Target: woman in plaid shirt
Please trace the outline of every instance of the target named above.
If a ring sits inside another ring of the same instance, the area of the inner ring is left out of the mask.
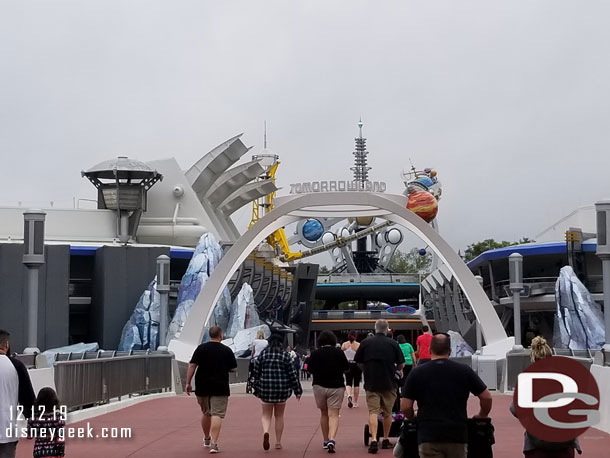
[[[269,346],[263,350],[255,361],[254,370],[254,393],[262,402],[263,448],[268,451],[269,447],[269,433],[272,417],[275,416],[276,449],[282,449],[281,440],[284,427],[284,412],[287,399],[294,393],[298,401],[303,391],[291,360],[290,355],[282,348],[283,336],[278,334],[272,334],[269,338]]]

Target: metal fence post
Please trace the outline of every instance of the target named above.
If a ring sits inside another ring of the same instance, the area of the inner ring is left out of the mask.
[[[610,224],[610,200],[596,202],[597,228],[597,246],[596,253],[602,262],[603,288],[605,335],[605,344],[602,349],[606,353],[610,352],[610,242],[607,231]]]
[[[509,271],[510,283],[509,287],[513,294],[513,309],[514,335],[515,343],[513,347],[513,351],[519,351],[523,350],[521,335],[521,315],[520,304],[521,292],[523,288],[523,258],[521,254],[517,253],[514,253],[509,256]]]
[[[157,281],[156,288],[160,295],[160,309],[159,332],[159,345],[158,350],[167,351],[167,332],[169,324],[169,302],[170,280],[170,258],[165,255],[160,255],[157,259]]]
[[[39,304],[38,300],[39,288],[39,272],[40,268],[45,262],[44,237],[44,226],[46,213],[40,210],[29,210],[23,213],[24,217],[24,247],[23,264],[28,268],[27,283],[28,296],[27,319],[27,347],[23,352],[27,354],[40,353],[38,346],[38,312]]]

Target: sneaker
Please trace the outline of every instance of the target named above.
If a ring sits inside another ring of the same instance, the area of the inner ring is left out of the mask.
[[[219,453],[220,451],[218,445],[219,444],[211,444],[210,447],[210,453]]]
[[[348,408],[352,408],[354,405],[352,400],[352,396],[348,396]]]
[[[204,438],[203,441],[203,446],[206,447],[210,447],[211,445],[211,437],[207,438]]]
[[[378,445],[377,441],[371,441],[368,449],[368,453],[372,454],[376,454],[378,451]]]
[[[394,445],[394,444],[391,443],[389,439],[383,439],[382,444],[382,449],[393,449]]]
[[[358,408],[359,407],[358,403],[354,403],[353,406],[354,408]]]
[[[269,433],[264,433],[263,442],[263,448],[265,451],[269,450],[270,446],[269,437]]]
[[[328,449],[328,445],[329,441],[324,441],[323,444],[323,449]]]
[[[335,441],[333,440],[329,440],[327,445],[328,453],[335,453]]]

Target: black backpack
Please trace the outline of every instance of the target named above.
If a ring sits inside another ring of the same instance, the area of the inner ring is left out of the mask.
[[[468,458],[493,458],[493,452],[492,447],[495,442],[494,427],[491,422],[491,418],[470,418],[467,420],[468,438]]]

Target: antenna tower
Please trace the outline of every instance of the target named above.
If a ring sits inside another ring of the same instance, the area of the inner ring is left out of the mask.
[[[355,139],[354,163],[354,167],[351,168],[354,174],[354,180],[363,183],[368,182],[368,172],[372,168],[367,166],[367,157],[369,153],[366,149],[366,138],[363,138],[362,133],[363,121],[360,119],[358,123],[359,131],[359,137]]]

